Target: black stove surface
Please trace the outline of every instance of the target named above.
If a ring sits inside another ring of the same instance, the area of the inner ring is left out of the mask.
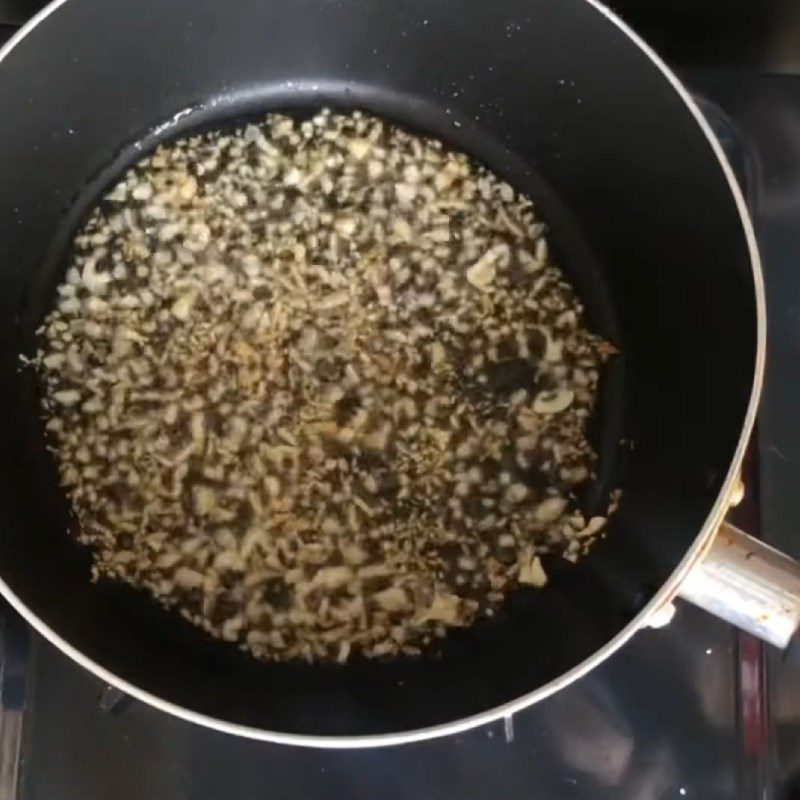
[[[100,684],[37,637],[33,643],[23,737],[20,797],[29,800],[64,798],[134,800],[248,798],[268,793],[273,797],[409,800],[560,798],[612,798],[620,800],[686,796],[711,800],[742,797],[736,768],[741,751],[736,719],[737,686],[734,632],[694,609],[684,609],[668,631],[642,633],[626,651],[576,686],[507,721],[466,734],[420,744],[376,750],[338,752],[298,749],[247,741],[206,730],[172,718],[135,701],[109,713],[99,707]]]
[[[667,629],[639,632],[630,644],[580,682],[511,719],[458,736],[383,750],[315,751],[252,742],[209,731],[168,716],[145,705],[119,698],[32,632],[10,610],[2,614],[2,659],[0,665],[0,798],[31,800],[151,800],[271,797],[408,800],[513,800],[524,798],[644,800],[687,797],[708,800],[800,797],[800,672],[784,672],[776,658],[766,663],[761,645],[695,608],[683,606]],[[728,148],[749,196],[764,257],[772,340],[766,392],[749,470],[750,499],[760,494],[761,526],[766,538],[800,557],[800,505],[797,495],[800,435],[795,412],[800,402],[800,303],[800,79],[762,75],[727,65],[725,69],[685,72],[686,81],[709,102],[703,106]],[[17,22],[35,3],[0,0],[0,22]],[[751,531],[759,524],[758,508],[752,504],[744,509]]]

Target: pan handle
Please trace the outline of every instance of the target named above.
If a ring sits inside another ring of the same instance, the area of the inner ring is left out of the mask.
[[[800,564],[792,559],[728,523],[723,522],[710,548],[700,563],[693,568],[680,586],[679,596],[761,639],[782,649],[799,644],[793,641],[800,625]]]

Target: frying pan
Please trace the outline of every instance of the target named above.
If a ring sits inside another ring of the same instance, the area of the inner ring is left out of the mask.
[[[0,591],[38,631],[83,666],[124,691],[173,714],[232,733],[287,743],[344,747],[396,743],[456,732],[517,711],[561,688],[596,666],[643,626],[662,619],[678,591],[784,647],[800,621],[798,570],[793,563],[723,523],[725,512],[737,493],[739,465],[754,419],[764,363],[764,301],[757,250],[742,196],[722,150],[690,95],[651,50],[615,16],[593,0],[299,0],[136,0],[57,0],[0,50]],[[124,169],[162,141],[279,109],[302,114],[324,106],[367,109],[465,150],[533,198],[548,225],[555,256],[584,299],[590,323],[624,353],[605,373],[592,436],[601,456],[599,479],[581,498],[587,508],[602,508],[611,488],[622,487],[624,498],[607,537],[575,568],[552,560],[546,590],[515,593],[495,619],[449,635],[438,649],[414,660],[352,661],[345,666],[261,663],[209,637],[128,587],[89,581],[90,555],[66,534],[71,522],[42,433],[34,379],[18,358],[36,348],[35,334],[63,271],[70,238],[91,204]]]

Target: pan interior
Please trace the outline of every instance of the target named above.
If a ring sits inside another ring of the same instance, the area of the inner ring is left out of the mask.
[[[266,92],[264,96],[218,99],[210,109],[199,107],[183,117],[183,126],[159,126],[122,149],[117,157],[84,187],[60,223],[42,267],[30,287],[21,318],[21,352],[33,353],[38,343],[36,331],[55,300],[55,286],[61,282],[69,262],[72,239],[88,213],[125,171],[162,142],[213,129],[230,129],[265,117],[270,111],[281,111],[302,119],[325,107],[346,111],[357,108],[377,114],[416,133],[433,135],[493,169],[534,200],[541,218],[548,223],[548,238],[557,261],[585,302],[588,323],[604,337],[619,344],[619,330],[614,317],[612,299],[601,270],[565,206],[538,175],[478,128],[457,128],[443,109],[416,104],[414,117],[408,116],[409,98],[334,87],[323,90],[296,90],[290,94]],[[214,642],[173,613],[164,610],[146,593],[105,580],[91,589],[112,618],[147,617],[147,624],[162,629],[164,638],[185,637],[189,647],[203,653],[204,663],[211,657],[222,675],[235,670],[236,682],[246,680],[254,694],[261,695],[275,672],[281,683],[299,681],[305,692],[319,693],[320,701],[344,681],[375,685],[375,694],[409,685],[417,693],[437,674],[445,683],[456,663],[501,659],[517,666],[532,645],[537,649],[535,637],[525,636],[525,629],[547,630],[546,625],[579,623],[580,613],[575,611],[577,593],[591,603],[593,562],[599,561],[611,542],[601,544],[587,561],[574,566],[555,557],[544,559],[551,583],[545,592],[524,588],[510,598],[498,615],[468,631],[455,631],[420,660],[374,661],[353,658],[346,668],[330,666],[256,664],[230,643]],[[26,428],[26,440],[32,443],[29,473],[35,486],[48,488],[48,526],[61,540],[65,558],[81,564],[88,580],[89,553],[77,543],[66,542],[63,532],[74,526],[49,453],[38,408],[40,403],[34,372],[24,370],[20,376],[20,417]],[[602,397],[592,423],[592,442],[601,454],[597,479],[584,489],[580,501],[587,514],[604,513],[611,489],[619,485],[620,442],[622,436],[623,358],[606,368],[601,386]],[[633,584],[621,591],[615,622],[621,626],[637,608],[647,587]],[[505,698],[500,693],[489,701],[496,705]],[[554,663],[549,677],[555,677],[560,667]]]

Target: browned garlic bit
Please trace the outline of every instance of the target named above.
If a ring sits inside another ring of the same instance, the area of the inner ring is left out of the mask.
[[[606,518],[583,519],[570,491],[592,477],[595,457],[585,437],[601,364],[614,350],[581,326],[582,306],[549,258],[546,239],[529,200],[463,155],[359,113],[342,117],[325,111],[302,123],[277,115],[233,133],[209,133],[161,147],[113,188],[76,238],[73,260],[42,330],[43,347],[34,360],[43,380],[48,430],[83,541],[94,549],[95,573],[142,586],[210,633],[269,659],[347,660],[350,655],[383,656],[415,653],[448,630],[490,613],[519,584],[542,587],[547,580],[540,556],[551,552],[575,561],[603,529]]]

